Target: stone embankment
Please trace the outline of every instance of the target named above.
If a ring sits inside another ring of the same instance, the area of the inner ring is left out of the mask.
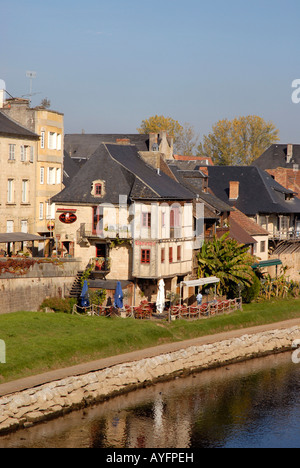
[[[292,350],[293,342],[300,338],[300,325],[288,328],[269,330],[258,333],[244,335],[211,343],[192,346],[142,359],[125,362],[108,367],[82,375],[72,376],[15,393],[6,395],[0,398],[0,434],[21,428],[28,427],[45,420],[61,416],[73,410],[87,406],[132,389],[158,381],[162,379],[173,378],[177,375],[187,372],[200,371],[278,352]]]

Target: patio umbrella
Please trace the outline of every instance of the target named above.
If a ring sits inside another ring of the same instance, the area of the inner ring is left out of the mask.
[[[119,280],[116,287],[116,289],[114,297],[114,306],[119,309],[122,309],[123,307],[123,294],[121,284]]]
[[[165,306],[165,284],[163,279],[162,278],[159,282],[158,288],[158,292],[156,304],[157,311],[162,314],[164,310]]]
[[[89,307],[90,305],[88,290],[88,284],[86,280],[85,279],[84,283],[80,297],[80,301],[81,307]]]

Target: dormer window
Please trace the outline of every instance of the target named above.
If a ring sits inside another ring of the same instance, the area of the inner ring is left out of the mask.
[[[96,185],[95,183],[95,195],[97,196],[101,196],[102,194],[102,184],[97,183]]]
[[[105,195],[105,182],[102,180],[95,180],[97,181],[93,181],[92,186],[91,194],[95,197],[99,197],[103,198]]]

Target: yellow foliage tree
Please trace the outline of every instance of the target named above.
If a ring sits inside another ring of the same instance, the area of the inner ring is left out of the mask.
[[[198,151],[197,155],[212,158],[215,165],[249,165],[263,153],[272,144],[279,141],[279,132],[272,122],[267,122],[259,116],[247,116],[233,119],[231,121],[227,119],[221,120],[214,125],[210,134],[203,137],[203,142],[198,147]]]
[[[156,115],[142,121],[141,126],[137,130],[140,134],[159,133],[162,131],[166,131],[170,137],[178,138],[182,134],[183,128],[179,123],[179,122],[175,120],[170,117],[166,117]]]

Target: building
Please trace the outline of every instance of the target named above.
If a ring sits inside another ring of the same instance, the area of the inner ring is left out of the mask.
[[[36,233],[37,215],[35,207],[36,189],[37,155],[38,151],[39,137],[37,134],[18,124],[0,111],[0,154],[1,162],[0,185],[0,232],[5,233],[21,232],[26,233]]]
[[[280,184],[284,187],[294,192],[300,196],[300,145],[286,144],[273,144],[256,160],[254,161],[252,165],[261,169],[267,172]]]
[[[160,154],[156,153],[156,159],[151,151],[139,152],[137,147],[127,141],[112,143],[101,143],[93,154],[88,154],[85,162],[66,188],[52,198],[56,208],[56,214],[54,235],[57,241],[59,255],[69,255],[81,258],[83,270],[90,264],[93,271],[93,276],[99,287],[105,287],[108,282],[119,280],[135,284],[132,293],[134,303],[144,296],[152,302],[156,297],[158,280],[164,279],[167,291],[176,293],[178,283],[192,274],[193,248],[194,235],[193,228],[193,194],[174,179]]]
[[[64,141],[64,118],[63,114],[40,106],[31,109],[29,100],[18,98],[0,99],[1,112],[21,125],[39,136],[39,142],[34,156],[35,160],[35,183],[31,183],[31,190],[35,190],[35,223],[33,231],[31,231],[51,238],[53,227],[53,220],[55,216],[54,208],[50,201],[51,197],[62,190],[63,186]]]
[[[287,189],[275,181],[271,175],[264,171],[254,166],[208,166],[209,182],[209,187],[216,196],[231,206],[236,208],[269,232],[269,241],[272,246],[276,246],[282,240],[297,236],[300,231],[300,201],[292,190]]]

